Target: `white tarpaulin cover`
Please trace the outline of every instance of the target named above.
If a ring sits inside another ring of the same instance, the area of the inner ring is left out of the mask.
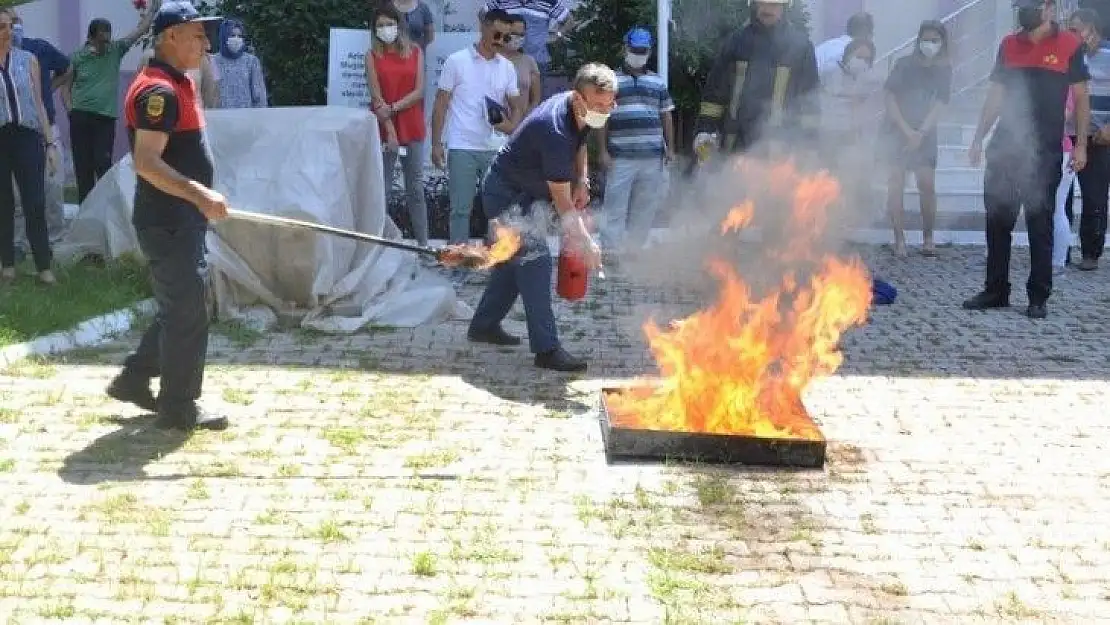
[[[222,318],[271,317],[271,313],[304,314],[301,325],[327,332],[350,333],[370,324],[409,327],[467,315],[467,307],[457,300],[453,286],[442,276],[424,268],[413,254],[326,235],[228,219],[215,225],[208,236],[209,260],[218,315]],[[208,137],[216,163],[215,189],[226,195],[232,208],[305,220],[397,239],[401,234],[386,212],[377,123],[364,111],[342,107],[207,110]],[[135,175],[130,157],[124,158],[90,193],[64,240],[55,247],[60,261],[92,253],[112,258],[128,253],[141,255],[131,222]]]

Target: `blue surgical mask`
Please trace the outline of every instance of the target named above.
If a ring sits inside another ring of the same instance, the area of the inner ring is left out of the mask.
[[[14,47],[21,48],[22,41],[24,37],[24,32],[22,24],[12,24],[12,39]]]

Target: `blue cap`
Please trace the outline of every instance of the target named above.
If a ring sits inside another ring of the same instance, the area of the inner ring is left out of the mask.
[[[653,43],[653,39],[651,33],[647,30],[641,27],[635,27],[629,31],[626,37],[626,42],[628,46],[636,48],[650,48]]]
[[[170,0],[162,3],[153,19],[152,34],[156,36],[163,32],[167,29],[179,25],[194,22],[202,22],[215,21],[222,18],[201,16],[192,3],[184,0]]]

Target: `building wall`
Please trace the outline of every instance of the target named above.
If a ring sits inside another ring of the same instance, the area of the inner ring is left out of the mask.
[[[21,6],[17,9],[24,23],[27,36],[46,39],[68,55],[78,49],[84,42],[89,22],[95,18],[106,18],[113,24],[113,34],[121,37],[137,25],[139,18],[131,0],[39,0]],[[141,46],[137,46],[124,58],[121,68],[120,94],[121,98],[134,75],[142,53]],[[120,158],[127,150],[126,134],[120,122],[117,126],[115,158]],[[64,114],[57,117],[63,143],[68,145],[68,124]],[[60,100],[55,96],[58,111],[62,111]]]
[[[951,0],[918,0],[895,2],[880,0],[866,0],[866,10],[874,15],[876,30],[875,42],[879,53],[881,55],[903,44],[909,39],[916,36],[920,23],[928,19],[938,19],[951,12]],[[1007,3],[1011,0],[1000,0]]]

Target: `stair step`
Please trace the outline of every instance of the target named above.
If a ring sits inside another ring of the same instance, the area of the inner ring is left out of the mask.
[[[983,186],[984,171],[980,168],[962,167],[949,167],[936,169],[936,187],[939,194],[954,190],[958,192],[973,189],[981,190]],[[906,189],[916,191],[918,187],[916,177],[908,172],[906,179]],[[879,189],[885,191],[885,181],[877,177],[874,186]]]
[[[954,189],[958,190],[969,189],[982,189],[983,185],[984,172],[982,168],[962,167],[948,167],[946,168],[938,168],[936,172],[936,188],[941,192]],[[909,175],[907,179],[907,189],[917,189],[917,184],[915,176]]]
[[[967,210],[955,211],[938,209],[935,225],[936,230],[967,232],[983,232],[985,228],[985,214],[982,208],[975,211]],[[904,206],[904,222],[906,230],[921,230],[923,226],[919,204],[915,195],[912,202],[907,196]],[[885,214],[877,216],[860,226],[864,228],[881,230],[890,228],[889,218]],[[1019,217],[1015,227],[1015,232],[1026,232],[1024,218]]]
[[[970,167],[968,153],[968,145],[950,144],[942,143],[938,149],[938,169],[945,168],[965,168]]]
[[[976,128],[975,124],[948,121],[937,124],[938,137],[939,143],[946,144],[964,146],[969,146],[974,138]]]

